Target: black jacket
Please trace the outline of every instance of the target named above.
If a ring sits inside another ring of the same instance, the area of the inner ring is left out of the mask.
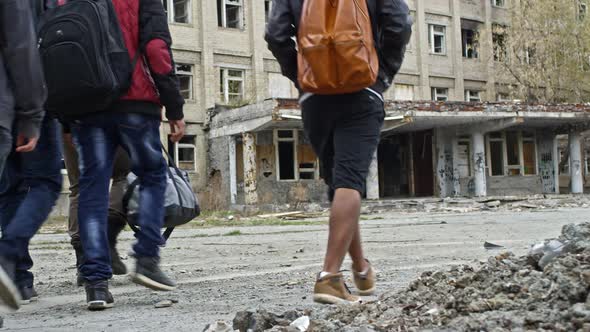
[[[15,122],[17,131],[27,137],[37,137],[45,113],[43,107],[46,96],[45,83],[38,50],[30,2],[22,0],[1,0],[0,5],[0,127],[11,130]]]
[[[400,69],[404,58],[405,48],[410,39],[412,22],[408,7],[404,0],[366,0],[370,12],[380,64],[379,76],[376,83],[372,88],[381,94],[390,87],[394,77]],[[297,34],[302,10],[303,0],[274,0],[271,14],[266,29],[265,38],[271,51],[281,65],[282,73],[298,86],[297,53],[296,44],[293,39]]]

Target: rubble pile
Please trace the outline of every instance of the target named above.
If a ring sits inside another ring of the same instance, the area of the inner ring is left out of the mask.
[[[366,202],[363,208],[363,213],[381,213],[391,211],[441,213],[449,212],[452,213],[461,213],[485,211],[539,211],[552,209],[585,207],[590,207],[590,197],[583,195],[532,195],[530,196],[509,196],[487,197],[483,199],[461,198],[445,198],[411,199],[383,200],[371,202]]]
[[[478,267],[466,266],[456,266],[447,271],[425,272],[406,289],[400,292],[385,293],[376,301],[361,305],[325,307],[309,312],[293,311],[281,316],[264,313],[240,313],[234,321],[234,330],[246,331],[249,327],[253,331],[294,331],[287,321],[308,314],[311,319],[308,331],[446,331],[523,331],[527,330],[546,331],[590,331],[590,223],[564,226],[561,236],[534,247],[529,255],[518,258],[511,253],[502,253],[483,262]],[[257,317],[255,326],[265,328],[252,329],[252,317]],[[285,321],[274,325],[269,320],[278,321],[280,316]],[[265,315],[274,318],[265,320]],[[261,325],[261,318],[266,322]]]

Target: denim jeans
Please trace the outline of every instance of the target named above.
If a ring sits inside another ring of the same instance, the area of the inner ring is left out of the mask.
[[[79,186],[78,219],[81,239],[85,257],[80,269],[82,275],[88,282],[112,278],[112,274],[107,236],[107,218],[109,203],[109,182],[113,169],[113,161],[117,147],[121,146],[127,151],[131,160],[131,170],[140,178],[140,204],[142,208],[139,217],[140,232],[136,234],[137,241],[133,248],[136,255],[142,257],[159,257],[159,246],[165,244],[160,232],[164,219],[164,201],[166,186],[166,164],[162,154],[159,131],[160,121],[157,117],[141,114],[118,112],[106,112],[88,116],[80,120],[73,121],[72,132],[79,157],[80,171]]]
[[[43,122],[38,145],[34,151],[27,153],[20,153],[12,152],[8,157],[4,171],[0,179],[0,225],[2,229],[2,237],[0,241],[0,254],[5,257],[16,262],[16,283],[20,286],[33,286],[33,275],[29,271],[33,264],[28,248],[30,240],[36,233],[48,217],[60,193],[62,184],[61,163],[61,143],[59,133],[59,126],[56,120],[47,118]],[[10,149],[14,151],[13,144]]]
[[[7,159],[9,155],[12,148],[12,135],[11,131],[5,128],[0,127],[0,178],[1,176]]]

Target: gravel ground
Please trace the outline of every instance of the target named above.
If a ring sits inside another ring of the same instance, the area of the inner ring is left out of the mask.
[[[316,225],[305,222],[300,225],[280,226],[226,227],[191,229],[177,229],[163,252],[163,266],[179,283],[179,289],[170,293],[156,293],[130,283],[127,277],[115,277],[111,284],[115,300],[115,308],[102,312],[85,311],[83,290],[74,286],[75,277],[74,256],[65,234],[39,234],[32,242],[32,254],[35,262],[36,286],[41,298],[38,302],[24,307],[17,313],[0,312],[4,319],[4,330],[19,331],[71,331],[83,329],[87,331],[169,331],[201,331],[210,323],[220,320],[232,321],[237,311],[263,309],[273,312],[283,312],[293,309],[319,309],[318,305],[312,303],[310,294],[316,274],[320,268],[327,237],[327,226],[321,222]],[[474,265],[500,252],[485,250],[482,244],[487,241],[501,245],[518,255],[526,253],[530,245],[559,234],[563,225],[585,221],[590,208],[564,208],[566,209],[435,214],[397,212],[366,216],[363,221],[363,234],[368,255],[379,272],[379,294],[401,290],[427,270],[443,269],[465,264]],[[118,249],[125,254],[132,244],[132,233],[125,233]],[[173,300],[174,304],[167,308],[156,309],[154,305],[163,300]],[[131,266],[133,261],[129,258],[126,263]]]

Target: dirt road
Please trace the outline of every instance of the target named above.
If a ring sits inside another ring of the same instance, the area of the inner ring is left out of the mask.
[[[307,223],[300,225],[282,226],[229,227],[178,229],[163,251],[163,266],[179,283],[178,291],[170,293],[156,293],[130,283],[126,277],[115,277],[111,284],[115,299],[115,308],[104,312],[88,312],[84,306],[84,291],[75,287],[74,257],[66,234],[36,236],[32,244],[32,252],[36,265],[34,269],[40,300],[16,313],[0,312],[4,319],[4,331],[202,331],[206,325],[220,319],[231,321],[237,311],[262,308],[277,312],[314,306],[310,295],[315,275],[319,271],[327,234],[325,220],[316,225]],[[487,212],[460,214],[393,213],[363,217],[364,237],[369,257],[378,269],[380,290],[401,288],[423,271],[442,268],[448,265],[470,263],[497,253],[483,249],[484,240],[499,244],[519,254],[525,253],[530,244],[558,235],[563,224],[588,220],[590,209],[575,208],[532,212]],[[125,233],[119,247],[122,253],[128,252],[132,242],[132,233]],[[169,299],[179,302],[168,308],[156,309],[154,304]]]

